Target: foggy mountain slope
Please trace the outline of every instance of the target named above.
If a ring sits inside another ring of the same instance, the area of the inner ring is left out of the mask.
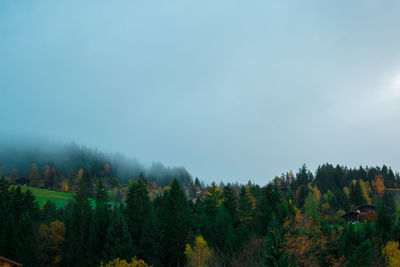
[[[131,159],[120,153],[107,153],[72,142],[63,144],[59,143],[54,143],[44,140],[30,140],[26,141],[18,140],[2,140],[0,143],[0,175],[10,176],[13,169],[17,169],[19,177],[28,176],[30,167],[33,163],[37,164],[39,168],[39,173],[43,174],[44,166],[49,165],[57,169],[57,173],[60,178],[67,178],[71,169],[76,174],[80,168],[87,170],[94,176],[101,177],[105,175],[104,168],[107,163],[110,167],[110,174],[106,175],[113,177],[118,177],[124,183],[133,178],[137,178],[142,172],[150,183],[154,181],[163,186],[168,185],[175,178],[184,183],[190,182],[192,178],[188,171],[183,167],[169,167],[159,162],[154,162],[149,166],[145,166],[135,159]]]

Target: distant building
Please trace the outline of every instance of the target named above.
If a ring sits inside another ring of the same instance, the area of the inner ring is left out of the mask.
[[[347,223],[357,223],[361,221],[361,222],[365,220],[365,216],[368,214],[376,214],[376,207],[375,205],[363,204],[365,205],[358,206],[354,208],[350,211],[343,215],[341,217],[345,219]],[[360,220],[360,218],[361,217],[364,219]]]
[[[0,266],[3,267],[20,267],[23,265],[21,264],[16,262],[8,259],[1,256],[0,257]]]
[[[17,185],[19,185],[23,186],[28,185],[30,184],[30,180],[29,178],[21,177],[22,178],[17,178],[16,181]]]
[[[376,206],[374,205],[365,204],[354,208],[353,210],[357,212],[358,211],[360,211],[358,212],[362,214],[364,213],[368,213],[366,212],[371,211],[376,212]]]
[[[344,218],[348,224],[349,223],[351,222],[354,223],[358,222],[357,219],[358,213],[353,211],[349,211],[351,212],[347,212],[346,214],[342,215],[342,218]]]

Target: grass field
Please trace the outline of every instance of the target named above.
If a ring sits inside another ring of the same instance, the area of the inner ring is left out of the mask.
[[[57,207],[62,207],[66,205],[73,199],[73,195],[71,193],[55,191],[53,190],[43,189],[27,186],[23,186],[21,187],[22,191],[26,191],[27,189],[31,190],[39,204],[41,206],[48,200],[54,201]],[[91,201],[92,205],[94,205],[94,200],[92,199],[88,199]]]

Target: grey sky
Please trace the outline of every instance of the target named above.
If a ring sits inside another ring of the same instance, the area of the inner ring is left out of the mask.
[[[325,162],[344,164],[350,166],[387,164],[400,171],[399,151],[400,143],[400,1],[112,1],[0,1],[0,132],[5,133],[2,138],[15,134],[39,136],[58,141],[71,141],[109,151],[120,151],[147,164],[157,160],[169,165],[185,166],[191,174],[207,181],[253,181],[263,184],[283,171],[296,170],[304,163],[313,168]]]

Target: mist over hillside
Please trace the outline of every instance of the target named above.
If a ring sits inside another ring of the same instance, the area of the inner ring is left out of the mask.
[[[38,165],[41,174],[47,164],[56,168],[59,177],[67,177],[71,169],[76,173],[81,168],[89,171],[91,175],[99,177],[104,176],[104,168],[107,163],[110,167],[110,172],[108,175],[112,177],[118,177],[122,183],[126,183],[130,179],[134,179],[138,177],[140,173],[143,173],[149,182],[154,181],[162,186],[169,185],[174,178],[183,183],[187,183],[192,181],[192,177],[184,167],[170,167],[158,162],[153,162],[150,166],[146,166],[135,159],[130,158],[120,153],[109,153],[101,151],[96,148],[89,148],[74,142],[68,143],[53,143],[47,140],[39,139],[18,139],[14,138],[13,140],[7,139],[0,140],[0,175],[9,176],[15,168],[18,172],[18,176],[28,176],[30,167],[34,163]]]

